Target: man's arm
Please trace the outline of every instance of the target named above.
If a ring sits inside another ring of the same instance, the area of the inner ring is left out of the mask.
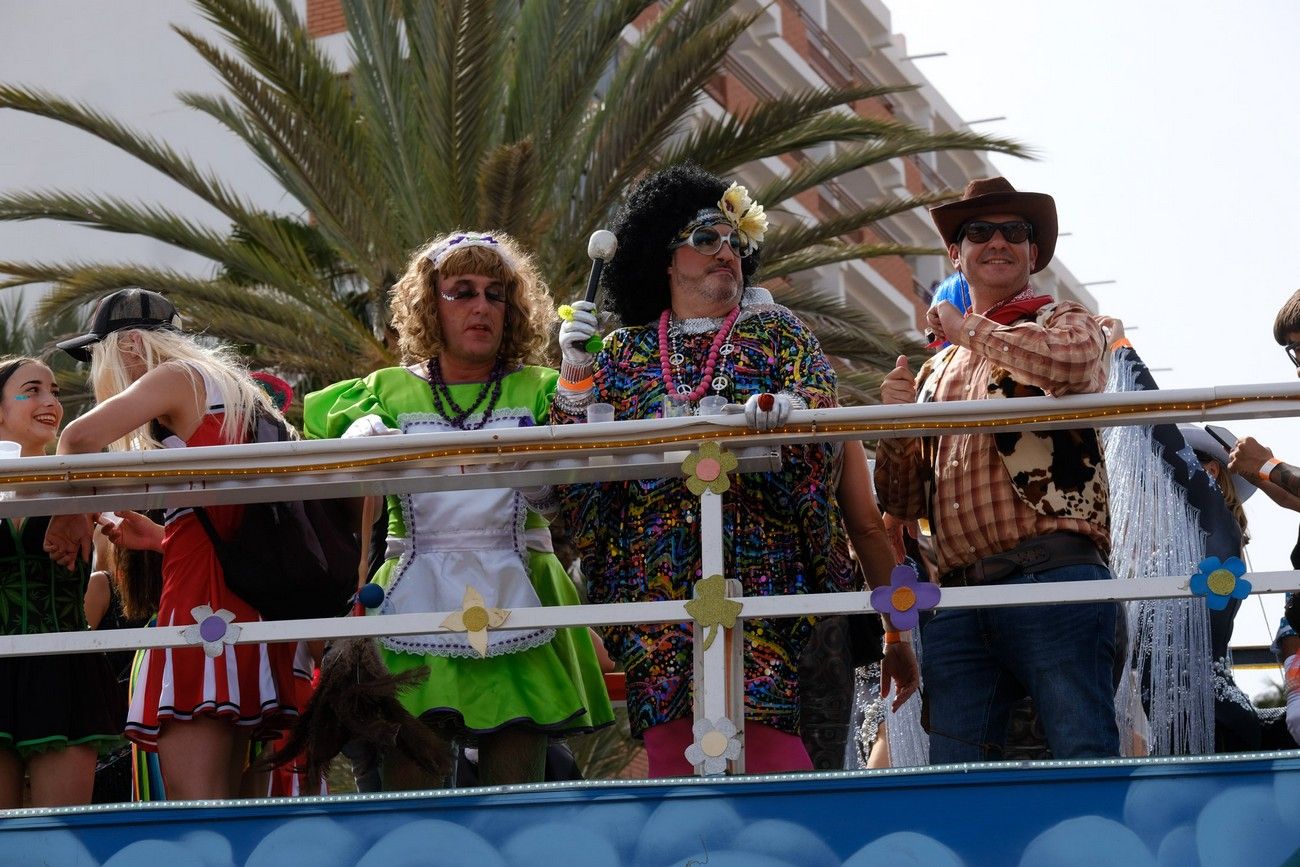
[[[1104,362],[1105,338],[1101,328],[1085,308],[1072,302],[1062,302],[1043,325],[1033,322],[1022,322],[1005,326],[977,313],[967,314],[960,324],[944,330],[948,339],[1008,370],[1017,382],[1038,387],[1053,396],[1083,393],[1095,393],[1104,390],[1106,377]]]
[[[874,479],[881,509],[899,519],[914,520],[926,515],[926,483],[931,477],[932,469],[924,459],[921,439],[915,437],[882,439],[878,444]],[[906,356],[899,356],[894,369],[883,378],[881,390],[882,405],[894,405],[915,403],[917,394],[916,382],[910,370]]]
[[[1275,459],[1272,450],[1251,437],[1245,437],[1234,446],[1229,457],[1229,469],[1257,484],[1271,499],[1287,508],[1300,511],[1300,467]]]
[[[785,390],[807,408],[828,408],[838,406],[837,379],[834,369],[811,329],[790,311],[782,308],[781,326],[775,342],[776,363],[771,390]]]
[[[859,441],[846,441],[843,454],[844,466],[837,494],[851,543],[863,566],[868,585],[872,589],[888,585],[895,560],[872,491],[864,448]],[[919,673],[916,658],[909,642],[902,640],[886,644],[882,661],[881,698],[888,694],[889,683],[893,683],[896,691],[893,709],[897,711],[919,686]],[[896,630],[887,614],[882,615],[887,630]]]

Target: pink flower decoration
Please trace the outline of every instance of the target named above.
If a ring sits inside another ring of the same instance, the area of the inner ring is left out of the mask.
[[[871,605],[877,612],[889,615],[894,627],[899,630],[910,630],[918,624],[919,611],[934,609],[941,597],[941,590],[936,584],[919,581],[916,570],[911,565],[901,564],[892,569],[889,586],[875,588],[871,595]]]

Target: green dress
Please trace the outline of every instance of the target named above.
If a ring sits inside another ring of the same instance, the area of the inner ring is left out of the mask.
[[[373,580],[385,588],[386,597],[377,614],[460,610],[467,587],[482,595],[484,607],[509,610],[536,605],[578,604],[577,590],[551,550],[547,522],[512,489],[404,494],[389,497],[388,558]],[[489,630],[486,659],[469,645],[463,633],[382,637],[380,652],[390,669],[398,673],[427,664],[431,676],[400,696],[403,704],[416,717],[449,717],[468,734],[491,732],[513,723],[554,734],[588,731],[611,722],[613,715],[595,654],[586,629]],[[375,422],[404,433],[426,433],[458,429],[435,410],[429,384],[406,368],[382,368],[366,377],[337,383],[306,397],[304,426],[309,438],[333,438],[375,429]],[[500,396],[484,428],[513,428],[545,423],[557,372],[539,367],[524,367],[503,378]],[[463,407],[472,404],[481,392],[478,384],[450,385],[451,398]],[[467,423],[476,427],[483,411],[476,406]]]

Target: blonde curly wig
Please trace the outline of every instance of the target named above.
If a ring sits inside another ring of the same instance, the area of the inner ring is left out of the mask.
[[[504,330],[499,356],[508,370],[524,364],[544,363],[552,326],[556,318],[548,288],[538,273],[532,259],[510,236],[495,231],[487,233],[503,248],[506,259],[486,246],[469,246],[447,253],[439,270],[435,268],[428,254],[443,247],[448,239],[464,233],[460,230],[433,238],[413,254],[404,273],[390,291],[393,322],[404,364],[423,362],[438,355],[445,346],[437,314],[438,275],[474,274],[500,280],[507,286],[507,305]]]

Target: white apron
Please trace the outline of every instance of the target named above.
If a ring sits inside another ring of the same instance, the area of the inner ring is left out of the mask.
[[[472,586],[482,595],[485,607],[511,609],[541,606],[527,570],[527,543],[524,526],[527,510],[524,500],[513,488],[417,493],[400,496],[408,536],[405,540],[389,539],[390,549],[402,551],[379,610],[383,615],[461,610],[467,586]],[[462,633],[383,636],[380,641],[391,650],[454,657],[479,657]],[[544,645],[554,637],[553,628],[520,630],[488,630],[487,656],[497,656]],[[404,434],[456,431],[436,414],[404,414],[397,420]],[[518,410],[497,411],[483,428],[512,428],[521,426]],[[549,531],[544,539],[530,547],[549,550]],[[527,536],[541,535],[529,530]]]

